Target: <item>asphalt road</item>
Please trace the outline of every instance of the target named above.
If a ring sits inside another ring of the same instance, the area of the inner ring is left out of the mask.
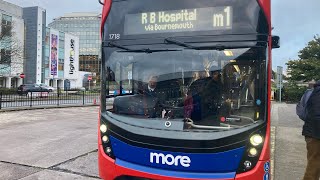
[[[8,112],[0,112],[0,180],[13,180],[17,179],[28,180],[68,180],[72,179],[87,180],[98,179],[97,156],[97,129],[98,107],[78,107],[76,108],[51,109]],[[271,138],[273,174],[275,180],[301,180],[304,172],[306,161],[306,157],[305,143],[301,133],[302,121],[298,119],[295,113],[295,105],[279,104],[272,105],[272,133]]]

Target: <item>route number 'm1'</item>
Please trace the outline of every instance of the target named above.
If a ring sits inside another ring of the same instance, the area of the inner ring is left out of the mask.
[[[223,13],[218,13],[213,15],[213,27],[230,27],[231,25],[231,10],[230,6],[229,6],[225,8]]]

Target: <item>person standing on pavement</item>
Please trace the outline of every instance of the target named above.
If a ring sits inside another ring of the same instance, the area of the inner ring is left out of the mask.
[[[318,80],[314,85],[314,89],[307,103],[306,109],[307,111],[307,117],[304,124],[303,129],[302,135],[305,136],[306,145],[307,151],[307,165],[303,180],[319,180],[320,178],[320,80]]]

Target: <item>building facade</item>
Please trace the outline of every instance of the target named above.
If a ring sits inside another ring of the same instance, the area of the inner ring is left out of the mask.
[[[93,83],[95,83],[98,79],[100,72],[101,57],[100,52],[101,41],[100,38],[100,31],[101,15],[98,13],[71,13],[55,19],[49,25],[49,27],[73,34],[79,37],[80,42],[79,67],[79,71],[90,72],[93,76]]]
[[[20,74],[23,73],[24,57],[24,43],[25,36],[24,21],[22,18],[23,13],[22,8],[13,4],[0,0],[0,5],[1,3],[0,10],[0,87],[10,88],[17,87],[23,83],[23,81],[20,77]]]
[[[78,88],[82,87],[82,79],[79,73],[79,39],[77,36],[59,31],[52,28],[46,28],[45,32],[44,55],[44,59],[42,69],[43,69],[42,76],[42,82],[51,86],[56,87],[64,88],[69,86],[71,88]]]
[[[78,88],[82,87],[82,80],[78,80],[79,60],[79,38],[74,35],[50,28],[46,27],[46,10],[39,7],[28,7],[23,9],[23,17],[25,21],[26,31],[26,59],[24,69],[25,76],[24,83],[28,84],[31,83],[36,83],[38,84],[43,83],[55,87],[63,88],[67,86],[71,88]],[[67,68],[72,69],[72,71],[68,71]]]
[[[22,84],[43,83],[56,87],[62,88],[66,87],[71,88],[78,88],[83,87],[83,82],[85,77],[84,72],[79,73],[79,38],[75,34],[65,33],[60,30],[46,27],[46,10],[39,7],[27,7],[23,8],[13,4],[0,0],[0,84],[0,88],[16,88]],[[20,78],[20,74],[24,74],[24,79]]]

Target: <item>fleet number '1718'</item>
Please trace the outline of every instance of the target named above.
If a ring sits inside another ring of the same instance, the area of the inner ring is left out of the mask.
[[[109,39],[111,39],[115,40],[120,39],[120,34],[109,34]]]

